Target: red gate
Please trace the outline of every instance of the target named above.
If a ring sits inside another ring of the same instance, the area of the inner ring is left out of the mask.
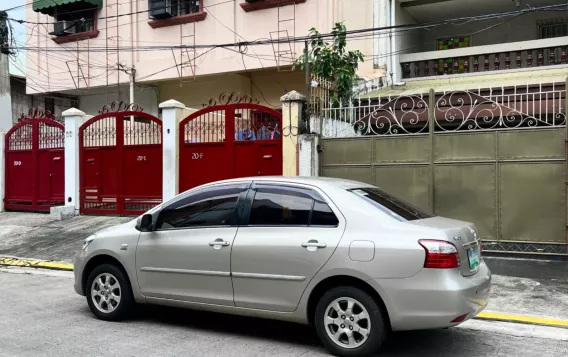
[[[192,114],[180,122],[179,185],[180,192],[184,191],[202,184],[218,180],[241,177],[265,175],[282,175],[282,114],[270,108],[254,104],[243,104],[218,105],[209,107]]]
[[[112,108],[118,112],[109,113],[110,106],[104,106],[103,113],[87,121],[79,128],[80,164],[80,212],[86,214],[105,214],[134,215],[142,213],[162,202],[162,125],[160,119],[140,111],[136,105],[128,105],[113,103]]]
[[[28,211],[49,211],[51,206],[64,205],[64,126],[52,119],[48,118],[50,113],[38,109],[30,111],[31,116],[22,116],[22,120],[7,132],[5,140],[5,209]]]

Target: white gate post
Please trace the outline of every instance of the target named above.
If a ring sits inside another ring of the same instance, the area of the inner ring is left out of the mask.
[[[283,176],[299,176],[299,150],[298,139],[299,123],[302,117],[303,106],[306,102],[306,97],[302,94],[293,90],[280,98],[282,105],[282,129],[283,171]]]
[[[79,160],[79,127],[83,124],[85,113],[75,108],[71,108],[62,113],[65,124],[65,201],[66,215],[71,214],[70,207],[73,207],[72,215],[78,215],[80,207],[79,181],[80,183]]]
[[[0,131],[0,212],[4,212],[5,185],[6,184],[5,179],[6,174],[5,173],[5,149],[6,151],[5,144],[5,133]]]
[[[175,100],[169,100],[160,104],[158,108],[162,109],[163,157],[163,168],[162,172],[163,178],[162,200],[165,202],[175,197],[179,191],[179,134],[178,125],[181,118],[182,110],[185,109],[185,105]]]

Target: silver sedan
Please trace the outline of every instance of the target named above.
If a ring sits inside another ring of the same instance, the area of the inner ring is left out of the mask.
[[[470,223],[434,216],[390,195],[379,188],[359,182],[327,178],[260,177],[237,179],[212,183],[185,192],[128,223],[101,231],[87,238],[75,260],[75,290],[86,297],[91,310],[99,319],[115,321],[127,317],[135,303],[156,304],[291,321],[313,325],[326,348],[337,356],[366,356],[378,351],[389,331],[441,328],[454,326],[474,317],[487,305],[491,281],[491,273],[481,257],[481,249],[476,228]]]

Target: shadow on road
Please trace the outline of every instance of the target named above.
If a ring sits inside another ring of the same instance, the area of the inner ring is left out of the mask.
[[[238,316],[158,306],[145,306],[138,309],[131,322],[139,322],[180,327],[235,336],[249,337],[302,345],[313,348],[312,353],[326,355],[316,333],[308,326],[285,322]],[[380,352],[379,356],[437,356],[446,355],[448,351],[454,350],[459,356],[461,352],[471,350],[494,352],[494,347],[480,336],[476,336],[475,332],[464,329],[440,329],[434,330],[399,332],[391,333]],[[84,312],[90,315],[88,308]]]

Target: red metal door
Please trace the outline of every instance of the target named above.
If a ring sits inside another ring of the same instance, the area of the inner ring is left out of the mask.
[[[64,175],[64,150],[54,150],[49,150],[50,156],[50,191],[49,200],[56,201],[64,201],[65,178]]]
[[[91,119],[81,126],[79,131],[80,151],[80,181],[81,213],[134,215],[142,213],[162,202],[162,125],[159,119],[148,114],[137,111],[124,111],[111,113],[107,112]]]
[[[6,135],[6,148],[5,177],[6,181],[5,194],[5,208],[14,210],[37,211],[49,211],[50,207],[64,204],[64,158],[63,154],[64,140],[64,129],[63,125],[49,118],[34,118],[23,120],[13,127]],[[59,161],[56,165],[52,164],[53,158],[51,152],[58,153]],[[54,177],[57,180],[54,187]]]
[[[209,182],[225,179],[263,175],[282,175],[282,141],[281,137],[282,127],[282,119],[281,114],[269,108],[253,104],[231,104],[209,107],[192,114],[180,122],[180,151],[179,188],[181,192]]]

